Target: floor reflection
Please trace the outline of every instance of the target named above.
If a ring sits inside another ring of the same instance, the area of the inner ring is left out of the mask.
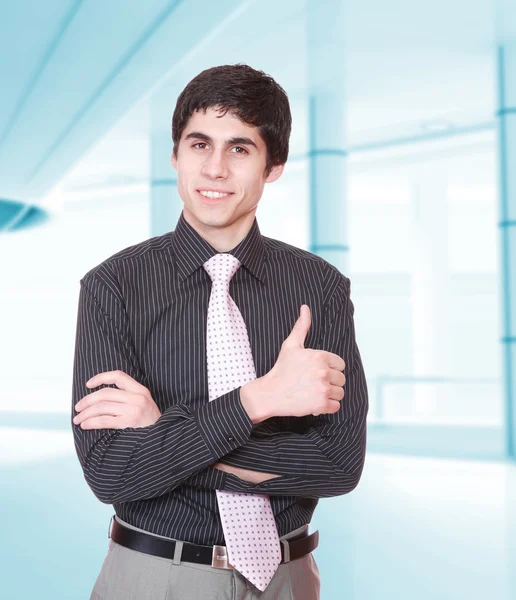
[[[310,528],[320,530],[320,546],[314,553],[321,575],[323,600],[463,600],[508,600],[516,595],[516,472],[514,466],[500,463],[459,461],[368,454],[361,483],[350,495],[320,500]],[[112,508],[99,502],[84,481],[69,432],[39,432],[4,428],[1,437],[3,539],[8,542],[1,545],[2,593],[3,598],[52,600],[88,597],[107,550],[107,529]]]

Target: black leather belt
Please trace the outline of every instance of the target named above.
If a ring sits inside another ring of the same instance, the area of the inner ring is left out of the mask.
[[[170,559],[174,559],[175,555],[176,541],[162,538],[126,527],[112,517],[112,525],[109,537],[118,544],[143,553]],[[216,568],[233,568],[228,559],[227,551],[225,546],[209,546],[199,545],[188,542],[183,542],[181,556],[177,558],[182,561],[210,565]],[[319,534],[317,530],[308,536],[306,532],[285,541],[288,545],[281,543],[282,563],[297,559],[313,551],[318,545]]]

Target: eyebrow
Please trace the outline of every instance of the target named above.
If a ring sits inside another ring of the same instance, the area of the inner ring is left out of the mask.
[[[238,144],[252,146],[258,149],[258,148],[254,141],[247,137],[233,137],[228,140],[226,140],[226,144],[229,145]],[[212,143],[213,141],[211,137],[206,134],[199,132],[194,131],[185,136],[185,140],[192,139],[201,139],[207,142]]]

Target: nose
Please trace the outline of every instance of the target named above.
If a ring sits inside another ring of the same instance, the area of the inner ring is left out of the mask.
[[[202,174],[211,179],[225,179],[228,175],[228,167],[225,152],[222,148],[221,150],[212,152],[207,155],[202,167]]]

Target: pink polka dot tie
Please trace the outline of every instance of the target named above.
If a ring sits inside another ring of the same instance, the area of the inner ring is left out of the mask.
[[[208,310],[207,325],[207,360],[209,395],[210,401],[256,378],[255,368],[245,322],[229,291],[230,280],[240,266],[240,260],[228,253],[219,253],[210,258],[203,266],[212,280],[212,287]],[[276,525],[268,495],[263,495],[215,490],[230,563],[235,568],[261,591],[265,590],[281,561],[281,549]]]

